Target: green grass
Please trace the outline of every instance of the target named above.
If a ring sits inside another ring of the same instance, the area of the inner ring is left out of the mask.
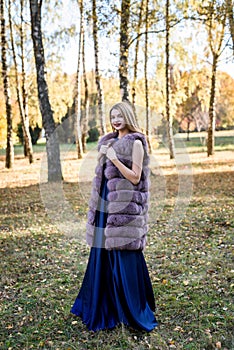
[[[46,146],[47,145],[43,142],[44,143],[39,143],[35,145],[33,145],[33,151],[34,153],[38,153],[45,152]],[[74,144],[60,144],[60,150],[62,151],[67,150],[71,151],[76,150],[76,145]],[[23,146],[19,144],[15,144],[17,145],[14,145],[14,151],[15,155],[23,155]],[[87,143],[87,151],[91,150],[92,149],[96,146],[97,143],[95,142],[89,142],[91,143]],[[5,151],[4,149],[0,149],[0,156],[4,156],[5,155]]]
[[[177,134],[177,138],[178,136],[183,148],[184,146],[190,153],[193,152],[204,152],[207,150],[206,143],[205,139],[206,133],[202,132],[204,133],[191,133],[190,136],[189,141],[187,141],[187,136],[185,133]],[[234,130],[232,136],[230,131],[227,136],[225,136],[225,132],[221,131],[215,133],[215,151],[234,150]],[[159,148],[164,148],[165,146],[161,141],[159,144]]]
[[[186,140],[187,136],[186,133],[182,133],[178,134],[180,141],[183,145],[190,153],[195,152],[205,152],[206,150],[205,138],[206,134],[205,132],[197,133],[190,133],[190,140],[188,141]],[[215,133],[215,151],[234,150],[234,130],[232,131],[219,131]],[[45,151],[45,144],[43,140],[33,146],[34,153],[39,153]],[[76,149],[76,146],[73,144],[60,144],[61,151],[67,150],[71,151]],[[16,144],[14,147],[15,155],[23,155],[23,149],[22,145]],[[87,152],[95,147],[96,147],[97,142],[87,143]],[[159,142],[159,149],[165,148],[165,145],[161,142]],[[5,150],[0,148],[0,156],[5,155]]]
[[[189,207],[181,222],[169,230],[168,221],[174,210],[173,202],[177,195],[178,180],[176,175],[165,176],[168,188],[166,204],[159,218],[155,221],[155,212],[150,212],[150,227],[148,243],[145,255],[153,286],[157,306],[156,317],[160,325],[151,333],[138,332],[121,325],[111,331],[89,332],[79,319],[73,316],[69,312],[81,285],[90,249],[81,243],[79,237],[70,237],[60,232],[53,222],[49,219],[41,202],[38,185],[0,189],[1,207],[0,221],[1,225],[1,258],[0,262],[1,282],[1,303],[0,318],[1,326],[0,349],[43,349],[47,350],[92,349],[185,349],[189,350],[208,349],[216,349],[216,344],[220,341],[223,349],[234,349],[233,328],[233,308],[232,304],[233,282],[233,252],[231,248],[234,227],[233,214],[234,198],[232,194],[233,172],[218,172],[193,175],[194,192]],[[88,206],[79,194],[78,183],[64,183],[64,191],[67,199],[76,212],[78,222],[83,219]],[[152,177],[152,187],[151,196],[156,195],[158,177]]]
[[[215,137],[215,151],[228,150],[234,150],[234,135],[232,136],[219,136]],[[187,148],[197,148],[195,149],[200,148],[204,151],[206,150],[206,147],[204,142],[204,138],[194,137],[192,137],[188,142],[185,138],[184,142]]]

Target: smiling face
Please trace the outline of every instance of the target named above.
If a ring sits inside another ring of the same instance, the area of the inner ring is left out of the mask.
[[[110,119],[112,127],[118,131],[121,130],[127,129],[127,125],[126,124],[125,119],[117,109],[113,109],[111,112]]]

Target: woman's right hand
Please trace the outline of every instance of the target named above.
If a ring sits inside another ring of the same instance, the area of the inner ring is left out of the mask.
[[[102,145],[99,151],[99,153],[104,154],[108,153],[107,152],[107,150],[109,146],[107,145]]]
[[[105,156],[109,147],[109,143],[108,145],[102,145],[100,148],[97,159],[99,162],[100,160],[103,156],[104,154]]]

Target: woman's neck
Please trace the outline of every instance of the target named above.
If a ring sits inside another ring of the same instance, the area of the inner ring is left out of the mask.
[[[118,138],[121,138],[129,133],[130,133],[129,129],[125,128],[127,129],[119,130],[118,131]]]

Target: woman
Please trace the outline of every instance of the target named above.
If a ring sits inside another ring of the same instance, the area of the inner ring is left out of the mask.
[[[73,314],[80,316],[89,329],[95,331],[102,329],[110,329],[121,323],[140,330],[150,331],[156,327],[157,323],[154,316],[155,305],[152,287],[144,257],[142,251],[146,244],[149,189],[149,171],[148,167],[149,159],[145,136],[139,130],[133,110],[129,102],[121,102],[114,105],[110,111],[110,121],[114,131],[102,137],[98,144],[98,164],[95,171],[96,175],[93,181],[93,187],[89,207],[87,227],[87,241],[91,248],[88,264],[80,291],[71,310]]]

